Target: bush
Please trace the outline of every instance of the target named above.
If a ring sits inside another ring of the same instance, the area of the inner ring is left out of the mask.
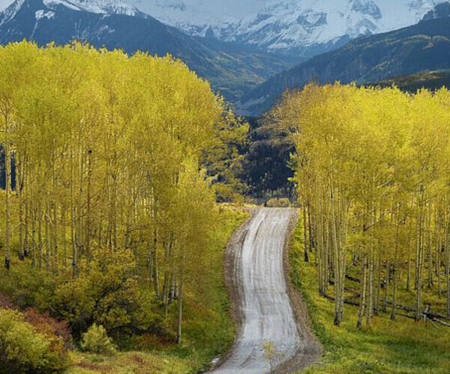
[[[11,373],[19,374],[32,372],[37,374],[62,372],[67,367],[67,360],[64,349],[60,349],[62,341],[58,344],[54,344],[59,338],[55,336],[51,339],[40,333],[30,324],[25,321],[23,315],[17,311],[6,309],[0,309],[0,373],[4,374]]]
[[[92,253],[92,261],[82,260],[79,264],[79,274],[76,279],[62,280],[57,284],[54,294],[47,297],[49,305],[40,304],[40,309],[50,309],[53,315],[68,322],[76,339],[80,339],[82,334],[94,323],[104,326],[110,335],[117,339],[124,334],[128,334],[143,323],[136,320],[136,316],[141,317],[141,299],[142,293],[139,288],[135,273],[133,253],[131,251],[118,249],[113,252],[107,249],[95,249]]]
[[[44,335],[49,339],[62,350],[67,350],[73,348],[73,341],[70,329],[66,321],[59,321],[53,318],[47,313],[42,314],[38,313],[36,309],[29,308],[25,311],[24,316],[25,320],[29,323],[40,333]],[[57,340],[54,338],[57,337]]]
[[[218,183],[213,185],[215,191],[216,197],[216,201],[219,203],[243,203],[244,199],[242,195],[237,192],[236,191],[232,186],[222,183]]]
[[[116,349],[110,337],[109,338],[105,329],[102,325],[97,326],[96,324],[93,324],[83,336],[83,340],[81,344],[82,349],[87,352],[101,354],[106,354],[110,355],[115,353]]]
[[[5,295],[1,294],[0,295],[0,308],[7,309],[17,309],[17,308],[9,297]]]
[[[47,314],[47,322],[53,325],[56,335],[62,337],[66,348],[72,347],[71,334],[76,342],[80,341],[82,335],[93,323],[104,326],[108,333],[118,342],[123,342],[128,335],[156,330],[162,322],[158,310],[159,305],[155,300],[154,293],[140,288],[136,277],[134,255],[132,251],[124,249],[118,249],[112,252],[108,249],[93,249],[91,262],[84,259],[79,262],[78,267],[79,275],[74,279],[70,273],[62,271],[56,276],[52,276],[44,270],[32,268],[26,263],[11,268],[8,274],[0,272],[0,308],[19,309],[24,310],[31,307],[42,313],[47,310],[54,319],[50,322]],[[67,326],[54,326],[60,320],[67,321]],[[40,326],[42,321],[35,324],[33,317],[29,322],[36,327]]]
[[[0,274],[0,293],[9,298],[14,305],[21,309],[25,309],[28,307],[33,307],[41,303],[41,299],[45,296],[52,293],[54,288],[54,281],[52,276],[45,271],[37,268],[32,268],[28,266],[13,266],[8,272]]]
[[[279,207],[281,208],[286,207],[290,207],[291,204],[289,199],[287,198],[271,198],[266,204],[267,207],[276,208],[274,207]]]

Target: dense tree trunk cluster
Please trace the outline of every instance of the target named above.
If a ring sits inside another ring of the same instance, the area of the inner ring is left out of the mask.
[[[5,154],[6,177],[4,243],[5,267],[10,268],[15,252],[20,259],[30,258],[34,266],[56,274],[70,270],[73,277],[78,277],[80,260],[91,261],[94,249],[125,250],[132,251],[137,271],[147,266],[147,274],[138,273],[152,288],[167,310],[172,301],[178,300],[178,339],[180,343],[184,281],[202,268],[202,258],[214,219],[214,196],[204,172],[200,170],[200,159],[211,149],[223,149],[216,130],[226,127],[223,104],[211,91],[209,85],[187,69],[184,64],[171,58],[154,58],[138,53],[131,58],[119,51],[107,52],[76,44],[61,48],[50,46],[42,50],[27,42],[0,47],[0,142]],[[11,189],[11,160],[15,163],[16,189]]]
[[[398,292],[401,287],[414,293],[416,319],[428,313],[426,304],[445,297],[445,315],[450,318],[450,144],[450,92],[444,89],[433,93],[423,90],[414,95],[403,93],[397,89],[359,88],[355,86],[329,85],[321,87],[311,84],[301,92],[286,94],[283,101],[271,114],[281,126],[291,131],[297,150],[294,160],[298,190],[303,210],[306,253],[305,258],[311,257],[317,264],[319,276],[318,283],[319,292],[326,297],[332,291],[335,305],[335,324],[339,325],[344,317],[343,303],[355,298],[359,307],[357,327],[371,323],[372,317],[389,306],[391,310],[391,318],[395,320],[398,307]]]

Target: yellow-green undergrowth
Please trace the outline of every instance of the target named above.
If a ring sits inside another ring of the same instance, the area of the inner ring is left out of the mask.
[[[120,374],[145,374],[150,373],[171,374],[186,373],[190,371],[192,363],[189,359],[181,359],[177,357],[165,354],[137,352],[125,352],[110,356],[90,355],[78,353],[72,353],[73,366],[67,372],[67,374],[90,374],[97,373]]]
[[[213,238],[209,254],[208,268],[205,268],[203,276],[208,278],[205,283],[210,286],[203,289],[204,295],[200,299],[194,294],[186,295],[184,332],[185,330],[185,339],[182,347],[166,344],[158,346],[154,344],[144,347],[144,351],[121,352],[112,356],[104,356],[85,354],[78,352],[74,353],[73,358],[74,365],[69,369],[68,374],[86,374],[97,373],[120,374],[142,374],[147,373],[176,374],[195,373],[210,363],[212,359],[230,348],[234,338],[234,327],[231,318],[229,300],[224,280],[224,259],[226,246],[234,231],[248,218],[249,214],[241,208],[223,205],[219,206],[218,223],[218,230],[213,233]]]
[[[324,354],[319,363],[307,370],[308,374],[322,373],[345,374],[380,373],[413,374],[450,374],[450,329],[430,322],[426,324],[422,321],[418,322],[398,316],[396,321],[391,321],[388,313],[383,313],[374,318],[370,327],[365,327],[361,330],[356,329],[357,319],[357,307],[345,305],[344,320],[340,327],[334,326],[334,302],[320,296],[318,292],[317,270],[313,261],[306,263],[303,258],[303,248],[301,224],[296,230],[290,257],[292,267],[292,277],[295,284],[301,291],[310,313],[315,333],[324,346]]]
[[[231,347],[234,337],[234,328],[230,312],[229,298],[224,280],[224,270],[225,248],[233,233],[249,216],[245,208],[228,205],[219,205],[216,217],[218,222],[209,242],[207,264],[199,275],[200,279],[188,279],[190,292],[186,293],[184,300],[183,347],[176,346],[173,337],[162,338],[152,334],[132,337],[124,344],[128,349],[111,356],[94,355],[76,351],[72,352],[72,364],[67,374],[92,373],[109,373],[113,374],[132,373],[195,373],[210,363],[213,358],[225,352]],[[8,290],[14,290],[14,297],[20,297],[20,304],[29,305],[37,296],[26,294],[27,290],[40,290],[39,285],[29,286],[44,279],[45,272],[35,273],[28,261],[21,262],[14,256],[12,269],[9,274],[4,269],[0,274],[0,292],[8,296]],[[20,282],[24,283],[28,287],[22,287]],[[169,319],[167,323],[177,323]],[[143,283],[140,287],[149,287]],[[176,308],[175,302],[170,308]],[[4,217],[0,217],[1,224]]]

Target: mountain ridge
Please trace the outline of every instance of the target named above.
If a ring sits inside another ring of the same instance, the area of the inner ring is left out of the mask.
[[[227,16],[223,21],[214,17],[211,10],[213,6],[198,0],[185,1],[181,0],[149,0],[144,3],[140,0],[127,0],[161,21],[176,27],[193,36],[210,37],[223,41],[253,45],[266,52],[296,56],[310,57],[340,47],[350,40],[363,35],[377,34],[390,31],[415,24],[428,12],[444,0],[301,0],[278,0],[269,2],[264,6],[256,7],[257,0],[249,1],[256,10],[239,19]],[[227,9],[221,9],[226,13]]]
[[[358,38],[338,49],[315,57],[285,72],[278,74],[245,94],[237,104],[237,109],[241,114],[258,116],[270,109],[279,99],[285,90],[291,90],[300,89],[308,83],[314,81],[320,84],[332,83],[338,81],[344,84],[354,82],[358,84],[372,83],[395,76],[415,74],[422,71],[445,70],[450,68],[450,17],[424,20],[413,26],[386,33]]]
[[[217,0],[129,0],[46,0],[49,4],[64,3],[74,9],[82,9],[104,14],[149,15],[163,23],[177,28],[190,36],[215,39],[220,41],[253,46],[264,52],[282,54],[291,57],[311,57],[340,47],[350,40],[360,36],[386,32],[415,24],[438,4],[445,0],[275,0],[270,1],[256,0],[229,0],[225,2]],[[0,0],[0,4],[5,1],[13,0]]]

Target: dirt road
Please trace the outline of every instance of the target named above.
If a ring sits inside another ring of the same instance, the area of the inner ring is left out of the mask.
[[[234,242],[229,245],[229,270],[235,302],[237,306],[236,312],[241,327],[235,345],[230,353],[213,373],[217,374],[246,373],[262,374],[270,372],[272,368],[299,356],[299,352],[305,351],[307,343],[303,338],[302,329],[296,321],[287,290],[283,262],[283,251],[290,224],[295,217],[295,209],[262,209],[257,211],[249,222],[235,235]],[[271,363],[265,355],[270,349],[275,353]]]

